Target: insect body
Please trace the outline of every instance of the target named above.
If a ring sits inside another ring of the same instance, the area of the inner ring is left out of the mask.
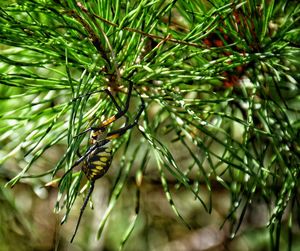
[[[93,181],[94,181],[100,178],[106,173],[109,168],[111,164],[112,158],[112,150],[111,141],[108,141],[106,144],[93,150],[87,157],[82,168],[82,170],[86,176],[88,180]],[[96,133],[92,132],[92,135]],[[94,141],[93,139],[92,142]],[[94,144],[96,143],[95,141]]]
[[[72,242],[76,234],[85,208],[93,191],[95,181],[100,178],[106,173],[109,168],[111,164],[113,155],[111,141],[114,139],[119,137],[136,125],[144,109],[144,102],[141,97],[141,105],[135,117],[133,122],[129,123],[129,120],[125,114],[128,111],[130,99],[134,83],[130,82],[127,99],[123,111],[117,103],[112,94],[108,90],[104,91],[109,95],[117,109],[118,113],[100,123],[99,127],[92,127],[86,130],[82,134],[91,131],[90,143],[91,145],[87,150],[84,155],[79,158],[63,176],[61,179],[61,182],[67,174],[72,171],[72,169],[78,165],[83,162],[82,170],[85,175],[90,182],[90,187],[87,195],[83,204],[81,208],[80,213],[76,227],[73,235],[71,241]],[[126,116],[126,121],[125,126],[115,130],[107,132],[107,126],[123,116]]]

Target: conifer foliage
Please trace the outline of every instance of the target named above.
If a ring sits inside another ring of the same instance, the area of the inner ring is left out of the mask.
[[[224,224],[231,223],[230,238],[238,234],[248,212],[258,198],[267,206],[269,217],[262,225],[269,230],[270,250],[280,250],[283,232],[288,232],[286,240],[288,250],[292,250],[294,231],[299,223],[300,127],[300,95],[299,91],[300,69],[300,5],[297,1],[251,0],[210,0],[206,1],[164,0],[141,1],[105,0],[78,1],[72,0],[27,0],[21,1],[7,0],[0,3],[0,129],[1,135],[0,168],[10,180],[6,186],[13,186],[25,180],[57,187],[58,195],[56,210],[64,210],[66,222],[75,202],[82,193],[87,193],[90,184],[80,169],[83,162],[76,167],[72,166],[91,146],[89,128],[99,128],[102,122],[124,108],[129,94],[131,99],[127,112],[107,127],[108,132],[117,130],[135,119],[142,101],[145,105],[136,124],[119,137],[111,139],[114,156],[108,175],[111,185],[107,208],[99,224],[97,236],[101,236],[113,210],[121,196],[132,197],[134,216],[121,241],[121,247],[128,241],[140,214],[140,195],[146,182],[159,181],[172,210],[182,224],[193,229],[192,219],[185,217],[180,205],[186,203],[184,198],[174,200],[178,191],[187,191],[201,206],[208,216],[214,209],[215,190],[221,189],[226,191],[230,199],[230,205],[224,217]],[[63,147],[58,160],[39,168],[38,163],[46,163],[49,151]],[[136,195],[128,192],[130,184],[134,184]],[[11,168],[6,164],[16,160],[17,168]],[[70,174],[63,176],[71,167],[75,167]],[[128,93],[132,83],[132,92]]]

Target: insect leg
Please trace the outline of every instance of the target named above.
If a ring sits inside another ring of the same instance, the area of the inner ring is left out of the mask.
[[[143,99],[141,98],[142,103],[138,112],[134,120],[131,124],[127,124],[123,127],[114,131],[110,132],[107,134],[107,138],[108,140],[119,137],[121,135],[125,133],[126,133],[127,130],[132,128],[133,127],[137,124],[140,117],[145,108],[145,104]]]
[[[83,99],[85,97],[89,98],[92,94],[103,92],[106,92],[106,90],[95,90],[97,91],[88,92],[90,93],[83,94],[77,97],[72,99],[70,102],[71,103],[76,101],[80,99]]]
[[[109,96],[116,107],[119,113],[121,110],[122,110],[118,103],[116,101],[114,97],[111,92],[107,89],[105,89],[106,94]]]
[[[125,115],[129,108],[130,100],[132,92],[133,86],[133,84],[130,80],[130,83],[128,89],[127,97],[124,109],[123,110],[118,106],[120,105],[116,105],[116,102],[114,98],[111,93],[109,95],[109,91],[107,92],[110,97],[112,98],[113,102],[116,106],[118,110],[118,113],[107,119],[102,122],[101,123],[98,129],[98,130],[110,124],[116,120],[120,118]]]
[[[76,227],[70,242],[72,243],[76,235],[78,228],[80,224],[81,219],[84,211],[86,207],[90,197],[94,189],[94,181],[91,181],[90,183],[90,187],[88,193],[80,210],[80,214],[77,222]]]
[[[88,155],[97,148],[107,143],[109,141],[107,140],[103,140],[105,141],[101,141],[91,146],[86,152],[83,156],[82,156],[76,161],[75,162],[71,167],[61,178],[59,184],[60,186],[60,184],[65,177],[78,165],[87,158]]]
[[[80,153],[79,149],[77,149],[76,153],[79,158],[83,157],[82,156]]]
[[[105,91],[109,96],[116,107],[118,111],[118,113],[122,113],[123,112],[121,107],[119,106],[111,92],[107,89]],[[129,119],[128,116],[125,115],[127,114],[123,114],[123,116],[124,116],[126,120],[125,124],[127,124]],[[127,100],[128,104],[129,107],[129,103]],[[127,108],[128,111],[128,106]],[[124,112],[126,113],[126,111]],[[125,108],[126,110],[126,107]]]
[[[112,100],[118,111],[117,114],[114,115],[107,119],[102,122],[101,123],[99,127],[91,127],[82,132],[75,136],[76,137],[78,137],[88,132],[93,130],[94,131],[100,130],[107,126],[118,119],[125,115],[128,110],[133,86],[133,84],[131,80],[130,83],[128,92],[128,96],[126,101],[124,110],[120,107],[113,96],[109,90],[104,90],[110,97]],[[128,121],[128,119],[126,116],[126,121]],[[127,122],[126,123],[127,125]]]

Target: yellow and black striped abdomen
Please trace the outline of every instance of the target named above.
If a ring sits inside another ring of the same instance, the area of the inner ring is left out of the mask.
[[[112,158],[112,153],[111,149],[110,142],[109,143],[101,147],[97,148],[88,155],[90,156],[87,157],[82,169],[86,176],[88,180],[93,181],[101,177],[106,173],[109,168],[111,164]]]

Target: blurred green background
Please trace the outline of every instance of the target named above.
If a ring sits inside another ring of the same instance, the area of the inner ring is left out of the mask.
[[[270,241],[279,245],[277,250],[300,251],[299,179],[300,169],[299,127],[300,33],[299,21],[300,5],[298,1],[183,1],[112,1],[100,0],[75,2],[71,0],[63,1],[12,1],[0,3],[0,201],[0,251],[34,251],[60,250],[114,251],[122,249],[129,251],[256,251],[275,250]],[[78,181],[76,172],[70,191],[75,191],[76,200],[72,208],[72,199],[63,197],[57,181],[75,159],[75,150],[85,151],[87,138],[75,141],[74,136],[95,122],[114,113],[111,103],[103,94],[88,96],[89,91],[111,87],[120,104],[125,102],[126,77],[133,81],[138,92],[134,92],[129,111],[131,119],[140,103],[139,93],[147,104],[138,126],[116,141],[113,162],[107,174],[95,183],[95,190],[85,212],[74,243],[70,242],[86,193],[72,188],[76,183],[81,190],[88,181],[84,178]],[[95,240],[100,223],[107,212],[111,213],[100,240]],[[104,60],[94,46],[100,40],[111,63]],[[54,212],[59,206],[67,208],[68,220],[60,225],[66,211]],[[113,193],[124,188],[110,209]],[[114,24],[108,24],[97,19],[95,13]],[[124,78],[117,84],[118,73]],[[203,204],[194,197],[199,194]],[[190,225],[190,230],[180,217]],[[96,34],[90,34],[89,26]]]

